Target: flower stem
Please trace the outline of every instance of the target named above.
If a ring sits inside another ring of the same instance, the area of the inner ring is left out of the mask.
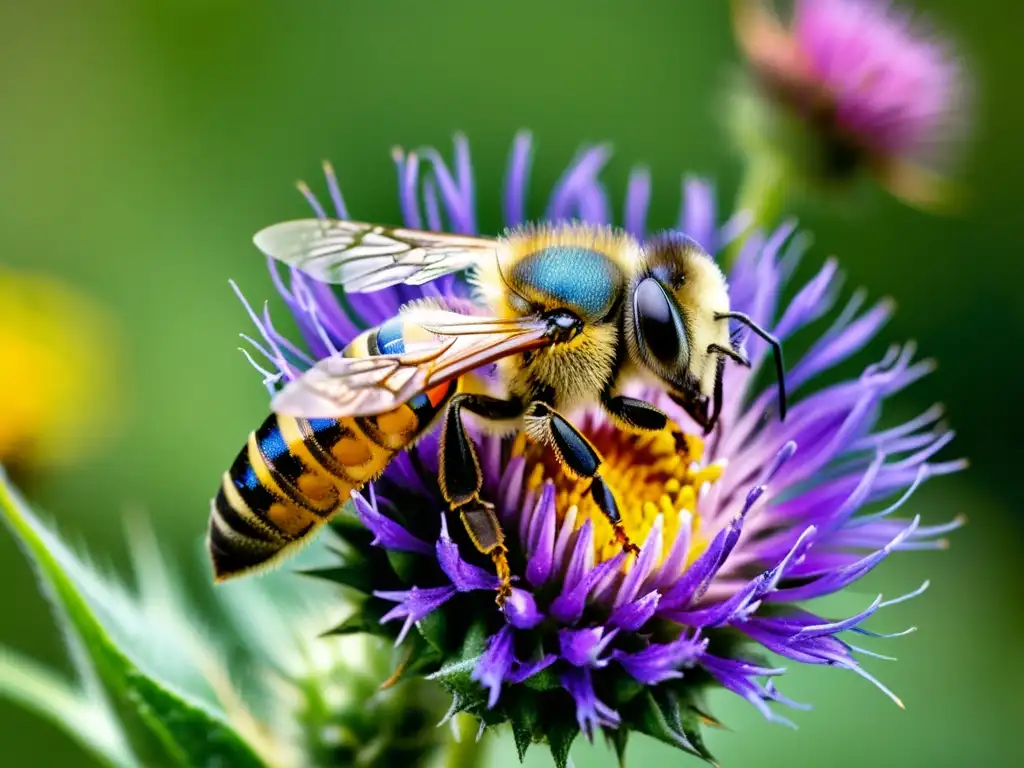
[[[445,752],[444,768],[480,768],[486,764],[487,742],[486,735],[477,742],[477,734],[478,724],[475,718],[463,713],[454,716],[451,727],[451,733],[448,740]]]
[[[731,267],[735,261],[746,240],[753,231],[766,231],[776,224],[789,196],[789,191],[785,163],[776,157],[762,155],[750,157],[739,191],[735,208],[736,212],[744,212],[751,217],[750,223],[745,232],[730,244],[725,253],[724,266]]]

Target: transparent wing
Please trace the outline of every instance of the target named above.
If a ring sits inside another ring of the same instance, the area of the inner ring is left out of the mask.
[[[405,353],[359,358],[333,356],[325,359],[283,388],[273,399],[272,408],[276,413],[310,419],[377,415],[394,409],[419,394],[502,358],[550,344],[547,322],[534,317],[511,320],[466,315],[437,309],[425,309],[405,312]]]
[[[277,223],[255,234],[254,242],[262,252],[319,280],[342,285],[350,292],[371,292],[400,283],[421,284],[470,267],[483,255],[494,253],[497,243],[491,239],[389,227],[365,223],[330,219],[305,219]]]

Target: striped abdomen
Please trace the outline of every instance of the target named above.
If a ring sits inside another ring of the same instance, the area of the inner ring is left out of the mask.
[[[248,442],[222,479],[221,487],[212,503],[208,542],[216,580],[223,580],[269,564],[302,544],[350,498],[351,491],[359,490],[382,473],[395,454],[405,449],[426,430],[457,389],[456,379],[417,396],[393,411],[378,416],[337,419],[304,419],[271,414],[257,431],[250,434]],[[404,352],[402,318],[396,318],[357,337],[342,353],[347,357],[361,357]]]

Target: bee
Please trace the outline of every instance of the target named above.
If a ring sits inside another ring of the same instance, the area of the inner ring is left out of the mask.
[[[708,433],[715,427],[721,409],[725,360],[750,366],[730,334],[729,320],[742,324],[771,344],[777,369],[780,419],[785,417],[786,402],[782,351],[778,341],[745,315],[730,310],[726,280],[715,263],[694,240],[669,231],[643,242],[622,231],[578,223],[526,226],[495,239],[394,228],[345,220],[307,219],[278,223],[259,232],[253,240],[260,251],[317,279],[354,292],[371,292],[398,284],[422,284],[443,275],[467,271],[476,293],[470,309],[440,300],[420,300],[403,307],[397,316],[357,337],[339,354],[324,359],[275,393],[269,418],[250,438],[223,479],[212,507],[208,542],[217,581],[267,566],[302,544],[356,492],[379,476],[396,454],[407,449],[440,420],[439,488],[451,511],[457,511],[475,547],[493,561],[499,580],[498,603],[511,592],[504,536],[492,504],[481,497],[481,471],[477,453],[463,422],[465,412],[504,429],[523,429],[530,438],[549,447],[571,477],[590,479],[589,492],[627,551],[638,551],[624,532],[615,496],[602,476],[602,456],[563,413],[584,405],[600,405],[621,428],[635,431],[671,430],[682,448],[686,443],[681,430],[661,409],[621,393],[625,384],[638,379],[657,385]]]

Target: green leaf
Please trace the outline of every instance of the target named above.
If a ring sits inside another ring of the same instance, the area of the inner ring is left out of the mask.
[[[429,614],[416,624],[417,629],[424,640],[440,654],[445,654],[447,632],[447,621],[445,611],[437,610]]]
[[[619,709],[631,701],[644,690],[644,686],[628,674],[623,672],[610,676],[612,680],[605,682],[606,695],[602,697],[613,709]]]
[[[404,676],[410,677],[427,673],[437,669],[445,655],[419,635],[411,635],[402,646],[407,654],[404,664]]]
[[[89,700],[85,693],[34,661],[7,648],[0,648],[0,696],[5,696],[49,720],[62,729],[104,764],[118,767],[134,765],[134,761],[127,751],[115,724],[100,703]]]
[[[625,768],[626,764],[626,750],[630,731],[625,728],[604,728],[604,734],[608,743],[615,751],[620,768]]]
[[[470,625],[464,637],[459,656],[463,660],[475,660],[484,653],[487,643],[489,637],[485,622],[481,619],[478,619]]]
[[[693,732],[691,720],[684,726],[678,700],[674,693],[660,687],[653,692],[648,690],[633,700],[623,713],[623,725],[648,735],[681,750],[704,759],[714,765],[718,765],[704,747],[702,738],[700,748],[691,741],[686,731]],[[697,714],[687,710],[688,715],[697,718]],[[697,723],[699,736],[699,719]]]
[[[681,730],[697,752],[703,759],[713,765],[717,765],[716,760],[707,747],[703,737],[703,731],[702,727],[703,721],[702,715],[692,708],[686,707],[679,710]]]
[[[262,762],[250,747],[220,715],[174,691],[162,681],[146,673],[131,660],[125,650],[116,646],[109,632],[98,619],[92,600],[98,600],[97,585],[102,583],[17,498],[4,477],[0,474],[0,509],[5,520],[35,566],[42,585],[49,594],[79,653],[75,654],[83,674],[95,680],[104,693],[131,749],[138,761],[148,766],[263,766]]]
[[[550,666],[541,670],[523,681],[523,685],[533,690],[543,692],[563,688],[560,675],[558,674]]]
[[[579,725],[573,716],[551,717],[549,722],[545,723],[545,734],[556,768],[566,768],[569,759],[570,749],[580,731]]]
[[[471,679],[471,675],[476,665],[477,658],[463,661],[451,662],[443,666],[436,672],[427,676],[427,679],[437,681],[450,693],[457,697],[460,703],[458,711],[470,711],[473,705],[479,701],[484,701],[484,695],[483,690],[477,682]]]
[[[418,553],[393,550],[388,550],[386,554],[392,570],[402,584],[406,584],[413,583],[417,581],[416,577],[424,561],[424,557]]]
[[[685,707],[696,715],[701,725],[721,729],[727,729],[726,725],[712,715],[707,695],[711,687],[691,684],[681,683],[677,691],[681,696]]]
[[[362,610],[349,616],[338,625],[322,634],[325,636],[338,635],[369,634],[382,637],[391,637],[390,632],[376,619],[367,615]]]
[[[311,569],[299,571],[301,575],[330,581],[352,589],[358,592],[369,595],[375,588],[381,588],[374,584],[370,570],[364,561],[357,564],[346,563],[338,566]]]
[[[519,758],[521,762],[525,759],[526,752],[535,739],[535,734],[540,718],[539,704],[537,694],[523,690],[517,686],[506,692],[503,696],[503,702],[510,721]]]
[[[471,678],[472,673],[486,646],[487,640],[486,624],[481,619],[472,624],[468,630],[456,660],[448,662],[436,672],[426,678],[439,682],[455,699],[455,711],[481,713],[486,712],[486,693],[480,684]]]

